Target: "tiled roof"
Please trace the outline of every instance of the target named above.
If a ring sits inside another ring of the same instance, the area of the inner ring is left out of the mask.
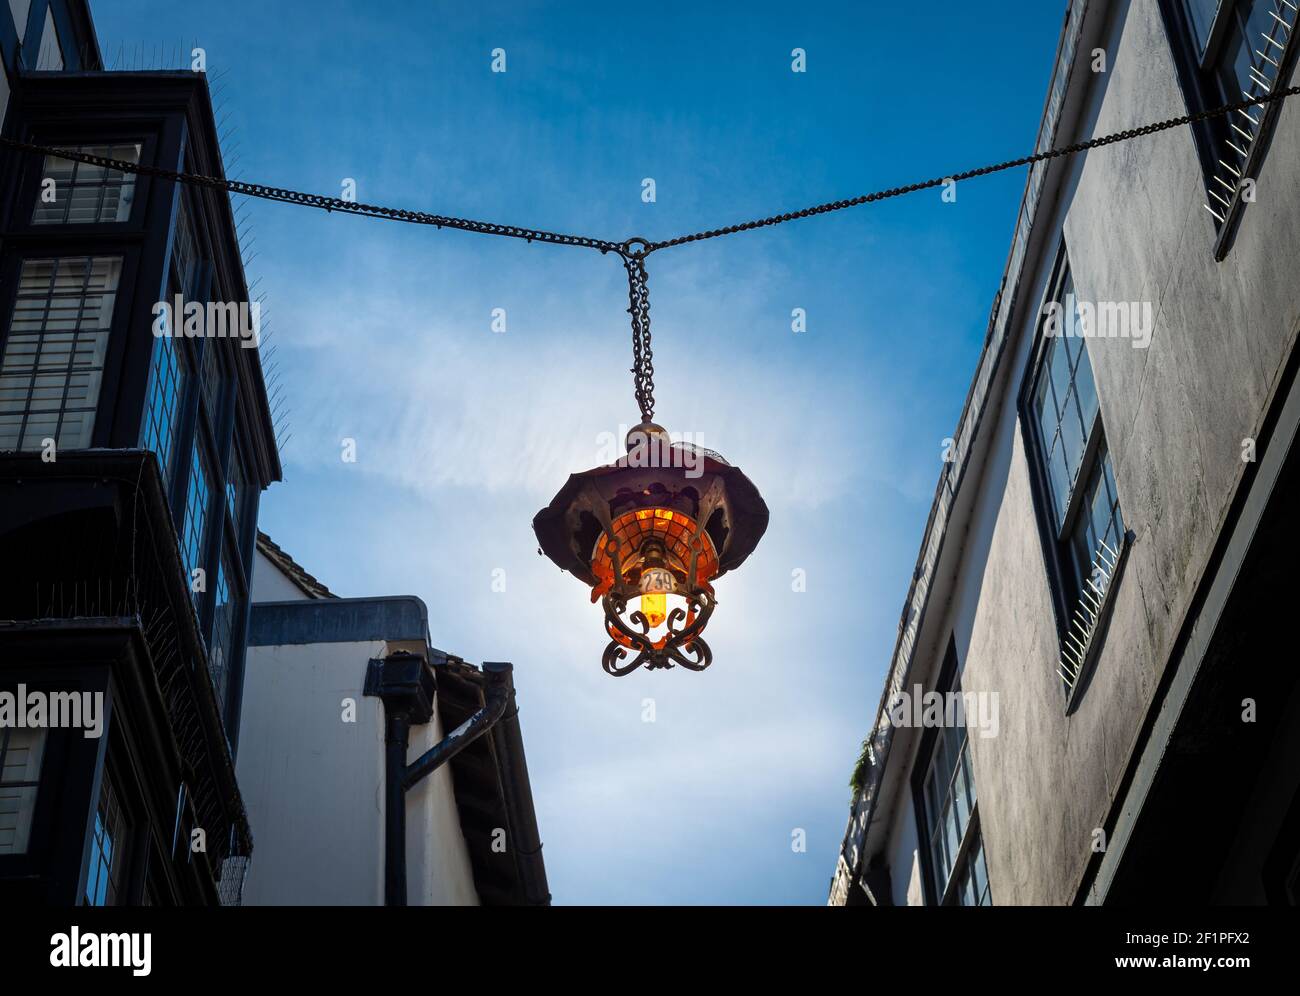
[[[257,548],[280,569],[283,574],[310,598],[333,598],[337,597],[323,584],[301,566],[266,534],[259,530],[257,536]]]

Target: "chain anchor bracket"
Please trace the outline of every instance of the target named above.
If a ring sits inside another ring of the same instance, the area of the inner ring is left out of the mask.
[[[632,237],[627,239],[618,246],[618,253],[626,259],[644,259],[655,247],[653,243],[642,237]]]

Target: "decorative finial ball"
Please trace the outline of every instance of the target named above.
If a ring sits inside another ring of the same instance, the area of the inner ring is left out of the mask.
[[[648,445],[652,443],[657,446],[668,446],[671,441],[667,430],[652,422],[643,422],[629,429],[625,442],[628,453],[639,447]]]

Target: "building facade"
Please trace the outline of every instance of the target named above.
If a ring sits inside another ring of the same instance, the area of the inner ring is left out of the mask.
[[[252,838],[234,774],[259,494],[281,471],[256,342],[160,319],[159,302],[249,306],[249,296],[229,197],[141,174],[0,146],[0,706],[74,692],[99,705],[99,732],[0,720],[0,897],[58,905],[235,901]],[[221,176],[223,168],[207,80],[202,72],[105,72],[85,0],[8,0],[0,6],[0,134],[11,140],[122,161]]]
[[[258,860],[249,866],[243,902],[254,905],[377,905],[385,902],[385,846],[392,801],[386,794],[386,710],[392,705],[377,681],[384,660],[405,656],[429,694],[429,707],[411,726],[408,761],[437,745],[485,706],[486,672],[431,646],[425,605],[415,597],[337,598],[264,535],[259,535],[238,775],[258,841]],[[406,901],[412,905],[542,905],[550,901],[517,713],[512,696],[502,717],[467,748],[404,793]]]
[[[1300,397],[1296,379],[1300,286],[1292,275],[1300,244],[1300,102],[1263,105],[1037,165],[1030,173],[979,364],[935,496],[881,698],[854,777],[855,794],[830,893],[833,905],[1295,903],[1300,899],[1300,693],[1284,627],[1297,539]],[[1287,0],[1071,0],[1068,6],[1037,142],[1042,151],[1267,94],[1295,83],[1297,8]]]

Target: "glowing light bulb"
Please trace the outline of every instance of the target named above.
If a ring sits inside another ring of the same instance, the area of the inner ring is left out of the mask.
[[[649,592],[641,595],[640,600],[640,611],[645,617],[650,628],[652,629],[661,625],[665,621],[667,613],[666,594],[662,592]]]
[[[640,611],[645,617],[650,628],[656,628],[665,622],[667,615],[667,595],[676,590],[673,575],[667,570],[661,567],[649,567],[643,571],[639,585],[641,593],[640,602]]]

